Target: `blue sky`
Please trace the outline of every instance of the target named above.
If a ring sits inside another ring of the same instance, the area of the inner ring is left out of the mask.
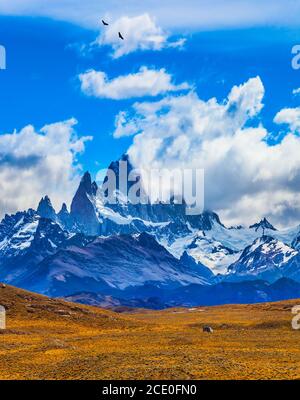
[[[4,17],[0,18],[0,38],[7,51],[7,70],[0,73],[0,132],[5,133],[20,129],[29,123],[39,128],[50,122],[59,121],[74,117],[79,121],[78,133],[91,135],[95,138],[89,143],[81,161],[84,167],[95,174],[99,168],[98,162],[104,167],[125,152],[131,142],[131,138],[116,140],[112,137],[115,115],[133,103],[134,99],[118,101],[90,98],[81,93],[78,74],[90,68],[100,69],[108,72],[111,77],[136,72],[142,64],[157,68],[165,68],[176,77],[178,82],[187,81],[195,85],[197,92],[202,99],[206,100],[214,96],[221,100],[227,95],[233,85],[239,84],[256,75],[260,76],[266,89],[264,110],[261,117],[269,128],[278,132],[278,127],[272,123],[273,118],[278,110],[287,105],[295,106],[300,101],[292,95],[292,90],[300,85],[300,73],[291,69],[291,48],[297,41],[299,34],[296,28],[261,27],[188,33],[184,50],[169,49],[163,52],[148,52],[131,54],[119,60],[113,60],[109,57],[107,48],[97,50],[87,55],[82,55],[78,49],[81,44],[92,42],[99,32],[93,30],[88,30],[69,23],[54,21],[46,18]]]
[[[197,27],[189,12],[186,18],[187,23],[182,26],[174,26],[162,11],[158,12],[157,20],[162,22],[162,29],[169,33],[171,42],[185,37],[186,41],[182,49],[168,46],[159,50],[135,51],[115,59],[111,57],[111,46],[95,46],[90,52],[87,46],[96,39],[103,28],[99,22],[101,15],[91,18],[87,11],[84,15],[84,23],[80,24],[78,15],[73,10],[69,19],[64,8],[58,17],[51,8],[48,13],[33,11],[4,10],[0,9],[0,44],[5,46],[7,53],[7,69],[0,72],[0,136],[21,129],[30,124],[38,131],[45,125],[74,118],[79,122],[76,127],[77,137],[90,136],[94,138],[85,142],[85,150],[76,154],[76,166],[80,163],[82,170],[90,170],[94,176],[100,168],[104,168],[129,148],[134,140],[133,136],[122,135],[119,139],[114,138],[115,119],[120,111],[129,110],[135,102],[155,102],[166,97],[166,92],[154,97],[145,95],[138,98],[116,100],[89,96],[81,90],[79,75],[90,69],[104,72],[110,80],[118,77],[137,73],[142,66],[155,70],[165,69],[175,86],[185,82],[189,84],[200,99],[206,101],[215,96],[221,105],[234,85],[240,85],[259,75],[264,87],[263,110],[244,125],[256,126],[261,122],[268,132],[269,145],[278,143],[289,131],[273,121],[276,114],[283,108],[299,108],[300,96],[293,95],[292,91],[300,86],[300,72],[291,68],[291,48],[300,42],[298,21],[293,16],[291,26],[287,21],[286,15],[282,15],[282,24],[278,15],[266,22],[259,20],[256,24],[256,14],[242,23],[236,23],[226,17],[223,26],[214,17],[208,26]],[[40,185],[35,197],[29,198],[26,193],[10,210],[6,203],[0,204],[2,213],[34,203],[44,188]],[[114,22],[114,12],[108,9],[104,13],[110,21]],[[222,210],[229,220],[236,220],[230,215]],[[127,15],[125,11],[119,10],[118,16]],[[68,190],[73,191],[77,177]],[[156,18],[155,8],[151,8],[151,14]],[[57,198],[56,205],[61,201],[62,195]],[[29,2],[34,11],[35,2]],[[192,24],[192,29],[188,29],[189,20]],[[131,10],[131,15],[139,15]],[[85,45],[85,51],[79,50]],[[180,93],[171,93],[176,97]]]

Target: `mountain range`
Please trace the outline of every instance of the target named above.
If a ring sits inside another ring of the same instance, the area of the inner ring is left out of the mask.
[[[54,297],[63,297],[87,304],[138,306],[156,308],[178,305],[206,305],[238,302],[242,303],[281,300],[300,296],[300,225],[279,230],[265,218],[249,227],[240,226],[226,227],[215,212],[206,210],[199,215],[186,215],[186,203],[179,204],[173,196],[168,203],[157,203],[135,204],[125,201],[119,195],[115,204],[107,204],[104,199],[104,185],[98,187],[87,171],[83,176],[69,208],[64,203],[59,212],[55,211],[48,196],[43,197],[36,208],[5,216],[0,224],[0,280],[19,287]],[[119,161],[128,162],[130,172],[133,168],[128,157],[124,155],[108,167],[118,175]]]

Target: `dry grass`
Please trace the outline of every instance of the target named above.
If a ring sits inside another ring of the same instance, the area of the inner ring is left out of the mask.
[[[200,307],[193,309],[171,309],[157,312],[140,310],[130,314],[120,314],[95,308],[50,299],[10,287],[0,290],[0,303],[7,307],[7,330],[0,334],[0,379],[300,379],[300,331],[291,330],[291,307],[296,304],[300,304],[300,300],[254,305],[243,305],[211,307]],[[202,325],[211,325],[214,329],[214,334],[202,333]]]

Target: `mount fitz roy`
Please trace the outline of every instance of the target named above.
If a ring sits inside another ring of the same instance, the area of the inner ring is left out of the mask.
[[[35,210],[31,209],[4,217],[0,224],[0,281],[54,297],[64,297],[70,300],[107,307],[125,306],[158,308],[181,305],[188,306],[269,301],[300,297],[300,226],[278,230],[265,218],[249,227],[225,227],[215,212],[205,211],[199,215],[186,215],[186,204],[178,204],[175,198],[171,198],[169,204],[161,203],[134,204],[123,201],[121,195],[115,204],[105,204],[102,188],[93,181],[87,171],[83,176],[70,206],[70,211],[65,203],[59,212],[55,211],[48,196],[43,197]],[[128,172],[133,168],[125,154],[120,160],[111,163],[110,168],[118,175],[119,161],[128,161]]]

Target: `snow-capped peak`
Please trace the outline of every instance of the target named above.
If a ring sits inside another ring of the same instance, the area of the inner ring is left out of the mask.
[[[275,231],[277,230],[265,217],[259,222],[254,224],[249,227],[251,229],[255,229],[255,231],[262,230],[264,232],[265,229],[267,229]]]
[[[240,277],[244,277],[262,279],[273,281],[281,277],[282,277],[282,271],[280,271],[281,267],[285,265],[293,258],[298,255],[298,252],[289,246],[278,240],[270,236],[265,235],[258,238],[250,245],[246,247],[237,261],[228,267],[228,272],[234,280]]]

